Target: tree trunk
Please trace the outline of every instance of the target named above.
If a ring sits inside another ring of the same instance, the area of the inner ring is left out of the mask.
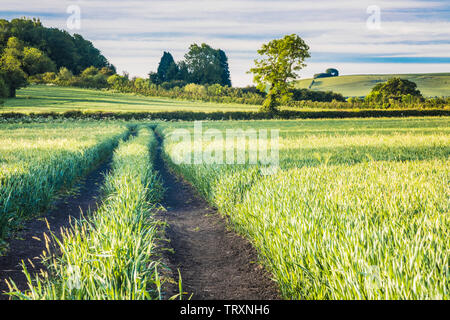
[[[277,108],[278,105],[277,100],[277,92],[274,92],[277,90],[274,90],[274,85],[272,84],[270,88],[267,96],[260,110],[263,112],[275,113],[278,111]]]
[[[15,98],[16,96],[16,88],[10,87],[9,90],[9,98]]]

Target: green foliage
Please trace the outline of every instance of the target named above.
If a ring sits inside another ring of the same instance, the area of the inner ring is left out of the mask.
[[[192,93],[195,97],[196,95],[199,96],[205,95],[207,94],[207,90],[205,86],[199,85],[192,83],[185,86],[184,89],[185,92]]]
[[[45,83],[54,83],[57,78],[57,76],[55,72],[47,72],[42,75],[42,81]]]
[[[180,68],[186,68],[188,73],[188,79],[183,79],[196,84],[219,84],[225,86],[231,86],[230,74],[229,73],[227,55],[220,49],[217,50],[204,43],[200,45],[194,44],[190,46],[189,51],[185,56],[184,65]]]
[[[205,85],[219,84],[223,86],[231,86],[230,73],[228,63],[228,59],[224,51],[219,49],[215,49],[204,43],[201,45],[194,44],[190,46],[189,51],[185,56],[185,60],[181,61],[177,64],[174,60],[172,55],[168,52],[164,52],[158,67],[157,73],[153,72],[149,72],[149,83],[152,85],[159,85],[165,90],[169,90],[178,87],[183,87],[187,84],[191,83]]]
[[[110,67],[104,67],[100,69],[99,72],[101,74],[108,77],[115,74],[115,69]]]
[[[72,72],[68,69],[66,67],[61,67],[57,76],[58,81],[70,83],[71,79],[72,81],[73,76]]]
[[[371,93],[367,96],[366,95],[365,101],[372,104],[382,104],[386,108],[390,107],[396,104],[411,104],[424,101],[423,97],[419,90],[417,90],[417,86],[414,82],[404,79],[397,78],[393,78],[384,83],[379,83],[373,88]]]
[[[227,86],[231,87],[232,86],[231,79],[230,70],[229,72],[228,58],[223,50],[219,49],[217,51],[218,59],[220,64],[221,70],[221,81],[217,84],[221,84],[223,86]]]
[[[0,123],[25,123],[61,121],[59,122],[85,120],[115,120],[117,119],[127,121],[142,120],[149,121],[153,120],[172,121],[189,121],[212,120],[216,121],[225,120],[261,120],[284,119],[343,119],[376,118],[439,117],[450,117],[450,110],[432,109],[428,110],[372,110],[350,111],[299,111],[281,110],[277,113],[250,111],[165,111],[121,112],[121,110],[113,112],[109,111],[79,111],[75,110],[60,112],[42,112],[29,114],[16,112],[0,112]]]
[[[96,67],[92,66],[91,66],[82,71],[81,76],[81,77],[88,78],[90,76],[94,76],[98,74],[99,72],[99,71]]]
[[[149,75],[149,83],[152,84],[158,85],[160,82],[158,74],[154,72],[150,72]]]
[[[339,76],[339,71],[337,69],[333,68],[330,68],[326,70],[326,73],[332,75],[330,76],[335,77]]]
[[[422,97],[422,95],[418,89],[417,91],[417,84],[411,81],[405,79],[397,78],[392,78],[386,82],[377,84],[372,90],[372,93],[380,93],[384,96],[391,98],[398,98],[404,95],[411,95],[415,96]]]
[[[16,90],[27,85],[26,73],[22,69],[23,48],[23,44],[15,37],[9,38],[5,49],[0,57],[0,74],[5,81],[6,81],[9,88],[9,97],[15,97],[16,93]]]
[[[76,34],[72,36],[67,32],[53,28],[47,28],[43,26],[39,19],[34,19],[20,18],[9,21],[5,20],[0,20],[0,48],[6,47],[9,38],[14,37],[23,42],[25,46],[38,49],[47,57],[53,61],[57,69],[64,67],[68,68],[72,73],[77,74],[91,66],[99,68],[107,67],[115,71],[115,69],[100,52],[100,51],[93,46],[91,42],[86,40],[80,35]],[[49,62],[44,58],[40,57],[39,59],[44,59],[43,66],[48,66]]]
[[[15,97],[16,90],[27,85],[27,78],[36,76],[48,72],[52,72],[56,71],[55,64],[41,51],[35,48],[24,46],[24,43],[16,37],[10,37],[0,57],[0,74],[7,83],[9,90],[9,97]]]
[[[112,88],[116,90],[122,90],[126,87],[128,83],[128,79],[126,77],[122,76],[116,74],[109,77],[108,76],[107,82],[111,87]]]
[[[328,92],[316,91],[305,89],[292,89],[292,100],[297,101],[313,101],[328,102],[332,102],[333,100],[338,101],[344,102],[347,100],[340,94],[339,94],[329,91]]]
[[[157,72],[157,78],[156,82],[151,82],[154,83],[159,84],[165,82],[169,82],[176,79],[178,75],[179,69],[178,71],[178,67],[175,62],[172,55],[168,52],[164,52],[164,53],[159,64]]]
[[[298,77],[297,71],[301,70],[305,65],[304,60],[310,57],[309,51],[309,47],[297,34],[288,35],[281,39],[275,40],[263,45],[257,53],[264,57],[259,60],[255,60],[255,67],[250,70],[254,75],[254,81],[257,85],[257,88],[262,91],[266,91],[266,86],[269,85],[268,94],[263,104],[262,110],[272,112],[276,111],[278,106],[288,101],[291,95],[290,90],[292,86],[291,82]]]
[[[145,90],[149,85],[148,81],[142,78],[135,78],[133,81],[133,86],[139,90]]]
[[[29,82],[37,84],[41,84],[42,83],[63,86],[68,86],[84,88],[88,88],[101,89],[109,87],[113,88],[117,86],[115,76],[109,76],[110,70],[105,68],[100,70],[92,66],[85,70],[78,76],[74,76],[70,70],[64,67],[60,68],[59,73],[52,72],[48,72],[28,78]],[[123,81],[128,82],[128,78]],[[110,82],[107,81],[111,78]],[[121,77],[117,75],[117,77]]]
[[[47,72],[56,72],[56,66],[54,62],[46,55],[39,50],[35,48],[29,47],[25,47],[23,53],[23,69],[25,73],[29,76],[40,74]]]

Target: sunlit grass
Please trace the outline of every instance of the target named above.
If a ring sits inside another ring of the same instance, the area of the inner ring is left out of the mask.
[[[39,213],[50,205],[56,193],[63,187],[69,187],[73,181],[87,172],[100,161],[110,154],[120,138],[125,136],[126,132],[125,126],[119,124],[79,123],[70,124],[64,124],[0,125],[0,239],[7,237],[11,228],[18,225],[25,219],[32,215]]]
[[[0,106],[0,112],[17,112],[28,113],[33,112],[37,113],[42,112],[62,112],[75,110],[82,111],[130,112],[151,112],[174,111],[193,111],[200,112],[227,111],[258,111],[258,106],[222,103],[212,103],[197,101],[188,101],[157,97],[148,97],[131,94],[115,93],[106,91],[68,87],[62,87],[39,85],[34,85],[22,89],[17,92],[17,98],[6,100],[3,106]]]
[[[157,237],[158,223],[152,214],[155,203],[160,200],[163,193],[161,183],[153,169],[152,162],[155,153],[156,141],[153,133],[144,128],[140,130],[138,136],[127,142],[122,142],[114,153],[112,171],[106,178],[103,188],[104,201],[96,212],[73,224],[72,228],[64,230],[59,240],[54,234],[51,239],[47,239],[48,243],[56,243],[56,248],[49,248],[44,260],[48,270],[33,278],[27,273],[30,288],[25,292],[18,291],[14,284],[11,284],[12,297],[21,299],[92,300],[128,300],[157,299],[162,297],[161,287],[162,283],[157,268],[162,268],[154,251]]]
[[[175,165],[171,161],[175,144],[167,140],[165,147],[166,159],[174,170],[184,176],[214,205],[224,214],[228,215],[235,229],[248,238],[258,250],[262,262],[273,275],[286,299],[448,299],[450,227],[450,151],[449,118],[423,119],[377,119],[341,120],[204,122],[204,129],[215,128],[224,131],[228,128],[280,129],[280,172],[265,177],[258,166],[242,165]],[[192,124],[161,124],[158,130],[167,137],[174,128],[185,128],[192,131]],[[249,146],[255,146],[256,141],[250,141]]]

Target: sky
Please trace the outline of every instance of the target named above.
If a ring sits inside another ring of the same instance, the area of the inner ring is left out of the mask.
[[[450,0],[393,0],[389,1],[367,0],[134,0],[0,0],[0,18],[7,19],[22,17],[39,17],[45,26],[63,29],[71,33],[77,33],[89,40],[114,64],[119,72],[127,71],[131,76],[147,77],[148,72],[156,70],[163,51],[171,52],[176,61],[182,60],[190,44],[203,42],[225,51],[228,56],[233,86],[244,86],[252,84],[252,75],[247,74],[262,44],[285,35],[295,33],[302,37],[310,47],[311,58],[306,61],[307,67],[299,73],[302,78],[308,78],[331,67],[339,69],[341,75],[356,74],[412,73],[450,72]]]

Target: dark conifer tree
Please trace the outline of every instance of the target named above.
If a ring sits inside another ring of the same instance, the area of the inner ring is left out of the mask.
[[[175,62],[172,55],[168,52],[164,52],[164,53],[159,64],[157,72],[159,81],[162,83],[163,82],[168,82],[176,79],[178,71],[178,67]]]

